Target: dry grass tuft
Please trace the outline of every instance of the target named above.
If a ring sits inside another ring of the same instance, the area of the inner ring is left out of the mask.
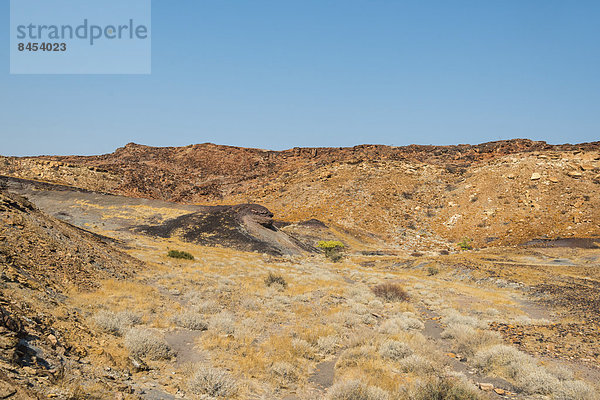
[[[553,397],[556,400],[591,400],[598,399],[599,397],[597,392],[587,384],[581,381],[565,381],[567,382],[562,382],[556,390]]]
[[[379,348],[379,353],[383,358],[387,358],[396,361],[404,358],[409,356],[413,354],[412,350],[409,346],[402,342],[394,340],[386,340]]]
[[[123,335],[128,328],[141,323],[141,318],[138,314],[128,311],[124,311],[116,313],[109,311],[103,310],[94,315],[93,319],[97,326],[101,328],[104,331],[119,336]]]
[[[131,355],[138,357],[147,357],[153,360],[166,359],[170,358],[173,354],[169,346],[161,336],[155,331],[144,328],[134,327],[127,332],[124,339],[125,347],[130,351]]]
[[[320,351],[326,354],[332,354],[336,351],[339,341],[338,337],[334,335],[326,336],[317,338],[317,346]]]
[[[329,400],[389,400],[389,394],[385,391],[379,388],[372,386],[368,386],[358,380],[350,380],[352,381],[341,382],[334,385],[329,391],[327,398]]]
[[[217,332],[222,334],[231,335],[235,333],[235,318],[234,314],[228,311],[222,311],[222,312],[211,317],[209,323],[209,327]]]
[[[285,383],[292,383],[298,381],[298,373],[295,367],[291,364],[283,361],[279,361],[274,363],[271,368],[271,371],[274,375]]]
[[[523,365],[521,370],[516,379],[515,387],[520,391],[526,394],[539,394],[548,395],[554,393],[559,388],[559,380],[550,374],[544,369],[534,365]]]
[[[386,321],[379,327],[379,332],[387,334],[397,334],[403,331],[418,331],[424,329],[424,325],[413,313],[407,312]]]
[[[452,377],[435,377],[418,386],[408,394],[407,398],[411,400],[478,400],[482,398],[475,387],[464,380]]]
[[[173,318],[173,322],[178,326],[188,329],[192,330],[203,331],[208,329],[208,325],[203,316],[191,310],[187,310],[178,314]]]
[[[191,375],[187,383],[188,389],[193,393],[202,396],[209,396],[209,398],[230,398],[235,395],[237,391],[237,387],[236,383],[226,371],[205,366],[197,366]]]
[[[383,283],[375,286],[371,289],[374,294],[379,297],[387,301],[393,302],[394,301],[409,301],[409,295],[402,286],[396,283]]]
[[[400,366],[402,371],[406,373],[425,374],[432,373],[435,369],[435,367],[431,361],[422,356],[413,354],[400,360]]]
[[[482,349],[502,342],[501,337],[497,332],[493,332],[488,330],[476,329],[468,325],[464,325],[452,324],[442,332],[442,338],[448,339],[452,339],[454,346],[454,351],[462,355],[470,357]]]
[[[475,366],[483,372],[487,373],[492,372],[498,375],[511,379],[515,379],[523,369],[526,366],[534,364],[533,359],[528,355],[511,346],[499,344],[480,351],[475,355],[474,362]]]

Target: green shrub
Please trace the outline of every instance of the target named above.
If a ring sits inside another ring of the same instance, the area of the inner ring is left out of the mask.
[[[194,260],[194,256],[190,253],[185,251],[174,250],[170,250],[167,255],[169,257],[173,258],[190,260]]]
[[[429,268],[428,266],[427,272],[428,276],[433,276],[439,274],[439,270],[438,268],[434,266],[430,266]]]
[[[343,257],[343,250],[345,246],[342,242],[338,241],[319,241],[317,247],[324,251],[326,257],[330,259],[331,261],[336,262],[340,261]]]
[[[459,248],[462,250],[472,250],[473,248],[472,243],[472,239],[468,238],[463,238],[458,244]]]

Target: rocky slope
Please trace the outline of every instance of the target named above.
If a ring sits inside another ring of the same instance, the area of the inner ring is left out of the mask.
[[[78,311],[69,306],[66,293],[71,290],[86,290],[97,287],[104,278],[120,279],[132,276],[135,271],[141,268],[142,263],[106,244],[101,237],[64,223],[47,216],[25,199],[15,195],[0,191],[0,398],[20,399],[56,397],[56,387],[67,398],[73,390],[78,391],[75,386],[98,383],[103,381],[93,366],[80,364],[79,359],[92,351],[95,335]],[[114,381],[106,385],[107,392],[116,391]]]
[[[89,157],[0,158],[0,174],[49,181],[97,191],[187,203],[210,204],[256,203],[266,206],[279,219],[294,222],[317,218],[330,226],[372,242],[375,246],[414,250],[445,250],[455,248],[457,242],[465,237],[473,238],[475,246],[515,245],[539,238],[576,237],[594,237],[599,236],[600,142],[557,146],[526,140],[512,140],[477,145],[396,147],[367,145],[350,148],[298,148],[279,152],[204,144],[177,148],[158,148],[129,144],[111,154]]]

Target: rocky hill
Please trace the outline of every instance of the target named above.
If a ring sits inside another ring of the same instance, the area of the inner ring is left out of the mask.
[[[595,237],[599,236],[600,142],[571,145],[555,145],[527,140],[510,140],[477,145],[397,147],[366,145],[349,148],[299,148],[283,151],[271,151],[204,144],[183,147],[155,148],[131,143],[111,154],[87,157],[75,156],[0,159],[0,174],[63,184],[91,190],[130,196],[199,204],[228,204],[255,203],[263,205],[275,214],[276,219],[295,222],[316,218],[339,230],[358,236],[379,246],[412,250],[441,250],[454,248],[457,242],[468,236],[476,246],[515,245],[541,238]]]
[[[94,334],[78,311],[69,305],[66,293],[73,290],[88,290],[98,287],[102,279],[119,279],[130,277],[141,268],[142,263],[105,243],[103,238],[47,216],[22,197],[0,191],[0,398],[22,399],[37,398],[49,388],[58,385],[70,386],[72,378],[66,379],[64,375],[78,369],[81,381],[96,382],[101,380],[93,369],[80,364],[78,360],[90,351]]]

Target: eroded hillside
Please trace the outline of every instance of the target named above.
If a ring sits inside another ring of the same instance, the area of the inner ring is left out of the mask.
[[[108,393],[122,391],[124,386],[114,380],[106,379],[95,363],[105,362],[107,357],[98,338],[78,309],[68,303],[68,292],[95,290],[103,280],[114,279],[119,281],[132,276],[144,266],[141,262],[111,247],[108,239],[49,217],[24,198],[0,190],[0,398],[21,399],[45,398],[46,394],[61,393],[61,398],[76,398],[81,386],[93,386]],[[85,357],[88,361],[84,363],[79,361]]]
[[[175,148],[157,148],[130,144],[108,155],[85,157],[0,158],[0,174],[63,184],[96,191],[194,204],[227,204],[256,203],[266,206],[280,220],[298,222],[314,218],[380,247],[422,251],[426,250],[439,251],[454,249],[457,241],[470,237],[477,247],[520,244],[540,238],[600,237],[600,143],[555,146],[527,140],[513,140],[472,146],[359,146],[351,148],[299,148],[279,152],[204,144]]]

